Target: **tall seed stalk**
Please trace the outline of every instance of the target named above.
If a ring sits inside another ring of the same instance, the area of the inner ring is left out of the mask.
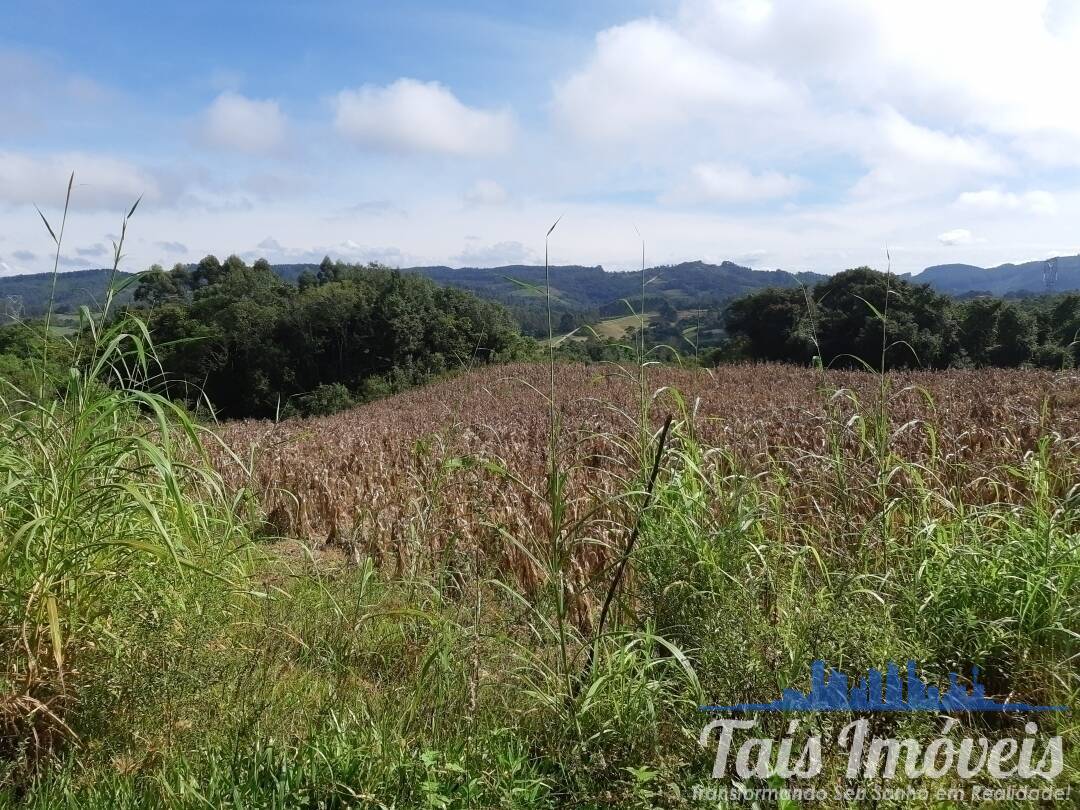
[[[42,351],[42,359],[41,378],[39,383],[38,402],[44,402],[45,386],[47,374],[50,334],[55,303],[59,261],[61,257],[62,244],[69,210],[75,172],[71,172],[67,187],[59,235],[57,235],[40,209],[35,207],[41,219],[55,244],[54,265],[51,275],[50,291],[45,321]]]
[[[570,677],[567,620],[568,616],[566,568],[568,563],[563,546],[563,524],[566,514],[565,487],[565,477],[560,468],[558,457],[559,420],[556,397],[554,339],[551,303],[551,287],[549,245],[551,235],[561,220],[560,216],[545,233],[545,295],[548,337],[548,360],[549,380],[548,403],[548,445],[547,494],[550,516],[548,543],[549,558],[548,562],[549,574],[553,579],[559,652],[560,670],[570,688]]]

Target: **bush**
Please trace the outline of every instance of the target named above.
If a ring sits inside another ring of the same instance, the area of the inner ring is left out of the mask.
[[[326,416],[352,407],[355,403],[347,387],[343,383],[321,384],[313,392],[300,398],[300,410],[304,416]]]
[[[1052,344],[1046,344],[1038,346],[1031,360],[1036,367],[1054,370],[1068,369],[1072,366],[1070,352],[1064,347]]]

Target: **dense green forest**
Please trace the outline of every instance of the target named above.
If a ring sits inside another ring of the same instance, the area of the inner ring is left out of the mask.
[[[191,270],[181,265],[168,272],[157,266],[141,277],[134,294],[135,305],[143,309],[158,351],[171,396],[192,400],[202,395],[225,417],[328,413],[360,400],[375,398],[471,365],[513,358],[527,349],[507,311],[497,304],[416,276],[376,265],[353,266],[325,261],[317,273],[304,273],[295,285],[284,282],[264,260],[249,266],[233,255],[223,263],[210,255]]]
[[[1080,360],[1080,293],[1009,300],[992,297],[979,297],[958,301],[924,286],[864,268],[842,272],[808,290],[772,289],[751,294],[729,304],[723,317],[727,338],[714,353],[715,358],[763,360],[806,363],[817,357],[834,366],[880,368],[883,359],[888,368],[922,367],[934,368],[1032,365],[1052,369],[1075,366]]]

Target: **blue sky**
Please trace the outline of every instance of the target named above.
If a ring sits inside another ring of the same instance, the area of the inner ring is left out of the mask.
[[[0,17],[0,274],[48,270],[49,238],[37,221],[34,202],[55,217],[67,174],[74,169],[77,183],[62,268],[100,266],[126,205],[146,195],[131,229],[125,269],[196,260],[209,252],[291,262],[317,260],[325,253],[345,260],[489,265],[538,260],[549,222],[565,213],[552,247],[556,261],[632,267],[643,233],[650,263],[731,259],[757,267],[833,271],[860,264],[883,265],[886,244],[900,272],[951,261],[989,264],[1079,251],[1080,116],[1072,77],[1080,74],[1080,4],[1066,0],[911,0],[687,0],[516,4],[489,2],[12,3],[3,0]]]

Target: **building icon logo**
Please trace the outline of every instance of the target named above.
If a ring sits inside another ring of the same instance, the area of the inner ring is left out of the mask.
[[[979,682],[979,667],[972,667],[971,690],[960,685],[960,675],[955,672],[949,673],[949,687],[943,691],[917,677],[915,661],[908,660],[903,677],[897,664],[889,661],[885,673],[873,668],[864,676],[851,683],[843,672],[826,668],[824,660],[815,660],[811,666],[810,690],[805,694],[794,688],[785,688],[780,699],[767,703],[744,703],[727,706],[713,705],[698,707],[705,712],[774,712],[797,711],[892,712],[926,712],[949,713],[972,712],[1068,712],[1067,706],[1048,706],[996,701],[986,696],[984,685]]]

